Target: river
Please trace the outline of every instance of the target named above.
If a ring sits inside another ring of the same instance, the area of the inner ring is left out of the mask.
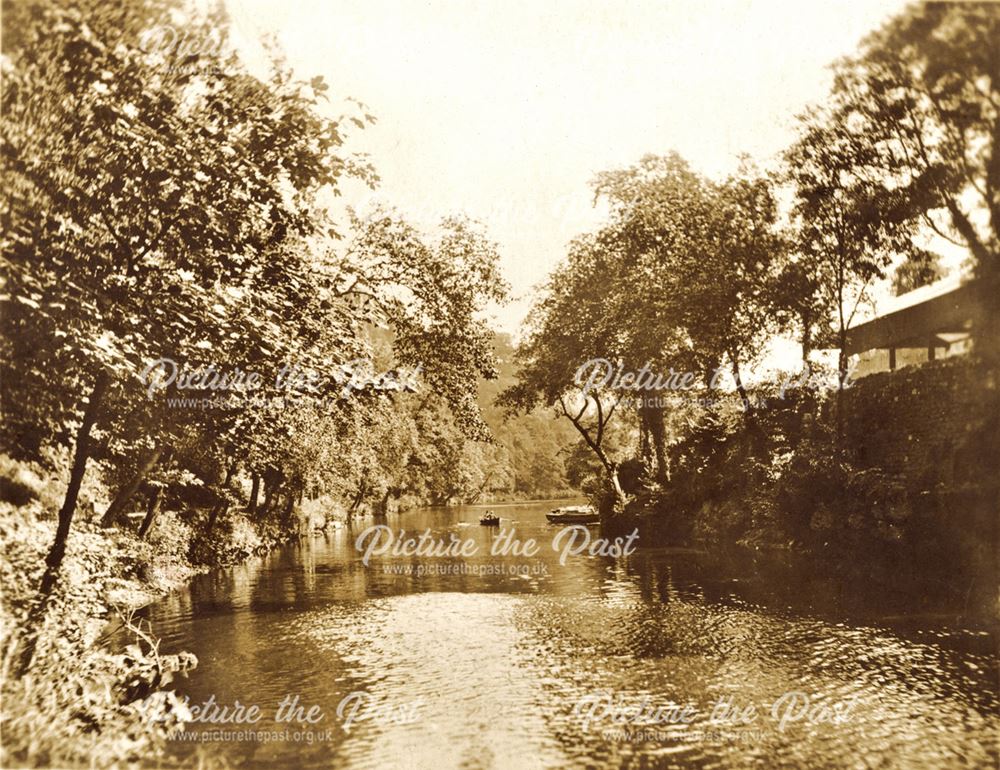
[[[190,649],[200,664],[177,688],[202,710],[203,718],[225,716],[219,707],[257,706],[259,722],[196,722],[169,750],[186,765],[206,756],[253,768],[623,768],[850,767],[909,768],[996,767],[998,719],[997,627],[954,614],[955,599],[937,599],[923,588],[882,590],[873,585],[849,586],[788,557],[714,557],[699,551],[641,548],[629,556],[569,555],[563,565],[551,542],[558,529],[545,522],[546,504],[493,506],[519,542],[535,539],[541,548],[535,556],[490,556],[491,545],[502,531],[477,525],[482,508],[424,509],[382,519],[393,530],[475,540],[478,552],[468,557],[373,556],[366,566],[354,542],[371,519],[293,544],[242,565],[210,573],[147,609],[164,653]]]

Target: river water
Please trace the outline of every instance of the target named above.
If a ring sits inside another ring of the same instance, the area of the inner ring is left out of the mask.
[[[186,765],[206,761],[256,768],[670,768],[804,767],[898,768],[997,767],[998,687],[996,626],[963,616],[954,597],[937,598],[925,590],[849,586],[785,559],[720,557],[673,549],[640,549],[628,556],[567,555],[562,565],[544,514],[551,503],[494,507],[503,518],[501,531],[477,525],[483,508],[425,509],[382,519],[392,530],[474,540],[477,552],[467,557],[373,556],[366,566],[354,542],[372,519],[294,544],[239,566],[205,575],[149,608],[148,616],[165,652],[192,650],[201,662],[177,690],[216,722],[199,721],[169,745],[173,757]],[[490,555],[495,539],[508,529],[522,543],[532,538],[540,545],[535,556]],[[259,709],[259,722],[219,722],[237,703]]]

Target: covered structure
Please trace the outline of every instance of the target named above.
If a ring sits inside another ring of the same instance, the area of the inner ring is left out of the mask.
[[[860,357],[854,374],[858,376],[966,352],[971,348],[972,330],[982,320],[983,312],[974,280],[962,283],[960,276],[936,282],[890,300],[882,313],[848,330],[846,352]]]

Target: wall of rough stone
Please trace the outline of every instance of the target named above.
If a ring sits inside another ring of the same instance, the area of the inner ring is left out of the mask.
[[[996,373],[991,373],[974,359],[963,356],[873,375],[858,380],[845,396],[845,434],[855,467],[881,469],[895,478],[904,492],[897,507],[886,511],[876,507],[864,514],[878,533],[900,533],[908,554],[926,567],[944,567],[957,575],[968,575],[995,580],[998,573],[997,544],[1000,540],[1000,394]]]
[[[859,467],[880,467],[905,479],[908,490],[914,493],[982,484],[1000,476],[997,436],[1000,407],[996,377],[970,357],[955,357],[889,372],[877,373],[857,380],[845,394],[845,437],[855,462]]]
[[[749,422],[743,419],[734,429],[723,419],[707,422],[698,433],[671,448],[674,477],[664,490],[635,501],[635,516],[622,525],[646,527],[655,542],[739,542],[761,548],[802,547],[847,570],[933,573],[934,580],[951,585],[997,585],[1000,535],[1000,391],[997,378],[971,357],[956,357],[860,378],[844,394],[844,441],[848,456],[841,456],[836,439],[836,393],[818,399],[812,391],[789,390],[786,399],[774,399]]]

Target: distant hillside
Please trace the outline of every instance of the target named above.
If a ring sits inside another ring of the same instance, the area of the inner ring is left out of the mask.
[[[494,404],[497,394],[516,382],[516,367],[513,361],[514,348],[509,334],[497,333],[494,338],[494,346],[498,360],[499,376],[497,380],[480,382],[478,400],[484,417],[498,441],[507,451],[512,473],[512,491],[516,497],[539,498],[576,494],[567,481],[565,460],[569,451],[578,441],[578,436],[568,421],[556,418],[551,409],[538,409],[529,414],[509,418]]]

